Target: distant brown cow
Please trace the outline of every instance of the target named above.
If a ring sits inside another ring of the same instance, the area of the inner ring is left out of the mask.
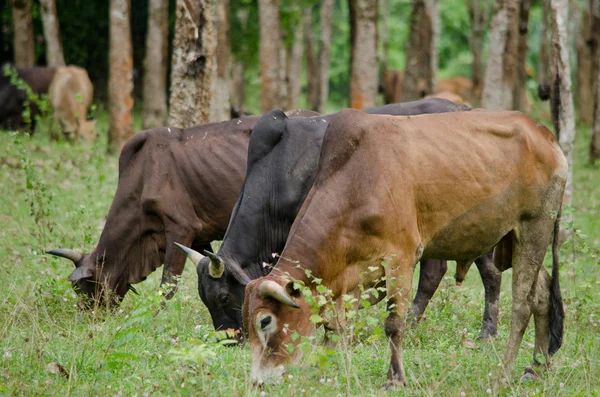
[[[499,270],[513,267],[511,331],[503,364],[510,373],[532,313],[535,320],[536,335],[534,358],[541,353],[545,365],[550,366],[550,357],[561,346],[564,315],[558,279],[558,222],[568,166],[565,158],[551,131],[518,112],[467,112],[405,117],[370,115],[354,110],[345,110],[331,120],[324,138],[315,182],[295,220],[280,258],[270,274],[249,283],[246,287],[243,314],[252,353],[252,379],[258,381],[277,376],[285,362],[299,358],[299,348],[289,354],[287,348],[302,340],[291,335],[311,336],[315,330],[308,304],[289,279],[294,279],[316,291],[315,279],[330,292],[337,304],[336,322],[343,322],[344,295],[356,293],[363,286],[368,287],[385,275],[389,315],[385,321],[385,332],[390,341],[391,357],[386,387],[406,383],[402,351],[402,342],[415,265],[421,259],[439,259],[465,261],[483,255],[496,245],[495,265]],[[541,265],[554,231],[552,277]]]
[[[450,78],[437,80],[436,89],[436,93],[426,97],[438,97],[455,101],[456,98],[452,99],[447,96],[438,96],[437,94],[444,92],[453,93],[464,100],[458,103],[466,103],[472,99],[472,81],[466,77],[460,76],[456,76]],[[399,70],[388,69],[383,73],[382,86],[385,103],[396,103],[402,101],[402,88],[404,73]],[[419,84],[419,86],[424,86],[424,84]]]
[[[57,69],[49,89],[49,96],[50,102],[54,110],[54,117],[58,126],[65,134],[72,135],[75,142],[79,142],[80,138],[84,139],[91,142],[96,138],[96,132],[94,131],[96,120],[88,121],[86,117],[87,111],[93,100],[93,86],[85,69],[75,66],[66,66]]]

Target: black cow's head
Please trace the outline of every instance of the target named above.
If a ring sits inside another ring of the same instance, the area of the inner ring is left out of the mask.
[[[177,243],[175,243],[196,265],[198,280],[198,288],[201,299],[208,309],[216,330],[232,330],[237,333],[237,338],[240,343],[243,339],[241,306],[243,302],[245,287],[251,280],[241,268],[231,263],[227,265],[218,255],[205,250],[206,257],[194,250]]]

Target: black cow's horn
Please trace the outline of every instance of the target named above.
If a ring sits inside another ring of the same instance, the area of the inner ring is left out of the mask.
[[[219,256],[212,252],[205,250],[204,249],[204,253],[210,258],[209,269],[209,275],[214,278],[221,278],[224,272],[225,265],[223,261]]]
[[[262,297],[269,297],[273,298],[286,305],[295,308],[301,308],[292,298],[286,290],[282,285],[272,280],[264,280],[259,287],[259,292]]]
[[[62,248],[58,249],[54,249],[45,252],[48,254],[65,258],[72,260],[75,263],[79,262],[83,257],[84,256],[80,253],[71,249],[67,249]]]
[[[196,251],[190,248],[184,246],[176,242],[173,243],[182,250],[188,257],[188,258],[192,260],[192,262],[198,265],[199,261],[204,258],[204,256]]]

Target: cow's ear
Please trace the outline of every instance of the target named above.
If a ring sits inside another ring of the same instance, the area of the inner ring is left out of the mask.
[[[93,272],[91,268],[86,266],[82,266],[75,269],[68,278],[70,282],[71,281],[74,282],[83,279],[89,278],[93,276]]]

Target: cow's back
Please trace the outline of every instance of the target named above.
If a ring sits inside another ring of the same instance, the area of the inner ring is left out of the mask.
[[[443,251],[445,259],[471,259],[480,255],[482,246],[490,250],[499,239],[486,234],[485,224],[501,225],[493,230],[513,230],[518,219],[534,214],[538,209],[549,180],[563,174],[565,166],[564,157],[550,132],[519,112],[468,112],[406,117],[371,116],[355,111],[345,111],[331,121],[324,140],[315,187],[305,203],[304,212],[309,211],[307,203],[317,200],[313,205],[327,207],[334,196],[344,197],[343,204],[347,208],[369,208],[354,220],[357,231],[369,227],[369,233],[391,239],[404,234],[408,219],[413,220],[425,247],[423,258],[434,258]],[[329,216],[334,218],[344,211],[338,203],[328,214],[320,213],[320,219]],[[457,238],[467,244],[453,251]]]

